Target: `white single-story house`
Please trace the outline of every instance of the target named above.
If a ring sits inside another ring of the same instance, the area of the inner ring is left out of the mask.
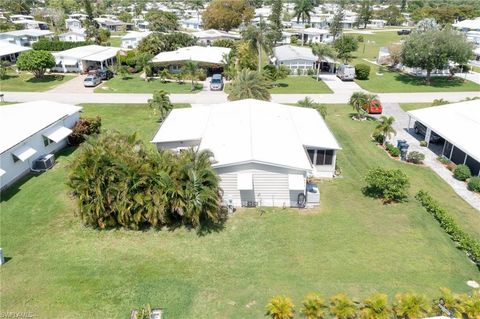
[[[21,20],[16,20],[11,22],[17,25],[20,25],[25,29],[47,30],[49,30],[48,24],[42,21],[33,20],[27,19],[19,19]]]
[[[373,28],[384,28],[387,22],[386,20],[380,19],[371,19],[367,25],[368,27]]]
[[[478,17],[474,19],[467,19],[453,24],[452,26],[457,29],[465,32],[470,31],[480,31],[480,17]]]
[[[124,22],[119,20],[105,17],[100,17],[98,18],[94,18],[94,20],[98,23],[101,28],[107,29],[112,32],[116,32],[124,30],[131,30],[133,26],[133,24]]]
[[[8,16],[10,20],[13,24],[15,21],[26,20],[34,20],[34,17],[30,15],[16,14]]]
[[[469,41],[477,45],[480,45],[480,31],[469,31],[465,34],[466,36],[468,41]]]
[[[314,28],[324,28],[324,29],[328,28],[328,23],[330,16],[327,14],[317,14],[312,16],[309,22],[308,21],[302,22],[301,18],[298,22],[296,17],[295,17],[290,20],[290,27],[295,28],[303,28],[307,25]]]
[[[65,26],[67,30],[73,30],[82,29],[82,22],[78,19],[71,18],[67,18],[66,20],[65,18]]]
[[[56,61],[56,66],[52,68],[53,71],[62,72],[85,72],[94,69],[104,69],[115,64],[116,54],[122,49],[115,47],[108,47],[96,45],[88,45],[70,49],[63,51],[53,53]]]
[[[312,28],[306,28],[308,29],[303,29],[298,31],[299,39],[304,41],[302,42],[306,44],[309,43],[331,43],[333,40],[333,36],[331,36],[329,30],[324,29]]]
[[[192,46],[190,47],[186,47],[180,48],[174,51],[170,51],[162,52],[155,56],[152,60],[153,63],[166,66],[170,72],[175,73],[180,72],[182,65],[187,61],[193,61],[198,62],[201,67],[206,67],[209,74],[220,72],[218,69],[222,68],[224,64],[224,57],[230,53],[231,49],[229,48],[209,46],[206,47],[202,46]]]
[[[441,154],[456,164],[464,164],[468,166],[474,176],[480,175],[480,109],[478,100],[470,100],[456,103],[421,109],[409,111],[408,114],[410,119],[409,124],[409,129],[415,120],[421,123],[426,127],[425,141],[429,142],[432,132],[444,139]]]
[[[297,69],[300,69],[302,73],[306,73],[308,69],[315,69],[318,57],[314,55],[311,48],[306,46],[302,47],[290,45],[281,45],[273,48],[273,55],[272,62],[278,67],[283,64],[291,70],[293,74],[297,74]]]
[[[84,31],[84,29],[73,29],[73,30],[63,33],[59,35],[59,40],[65,42],[82,42],[86,41],[86,35]]]
[[[24,46],[30,46],[37,41],[42,38],[50,38],[54,36],[53,32],[47,30],[29,29],[23,30],[17,30],[0,33],[0,40],[2,40],[19,45]]]
[[[172,110],[160,127],[152,141],[159,150],[166,149],[177,151],[192,147],[198,150],[210,150],[213,154],[212,165],[220,178],[220,186],[223,190],[223,200],[235,206],[259,206],[296,207],[300,194],[306,195],[306,181],[309,176],[330,178],[335,174],[336,153],[340,146],[320,115],[315,109],[290,106],[264,101],[246,99],[227,103]]]
[[[79,113],[82,109],[82,107],[67,104],[63,104],[47,101],[30,102],[7,105],[0,107],[0,159],[0,190],[4,189],[29,172],[35,159],[47,154],[54,153],[62,148],[66,145],[68,136],[73,131],[71,130],[80,117]]]
[[[69,13],[68,18],[73,19],[77,19],[81,21],[83,21],[87,19],[88,17],[88,15],[80,13],[72,13],[74,14],[70,14]]]
[[[198,42],[204,44],[209,45],[215,41],[218,40],[222,40],[226,39],[231,40],[238,40],[242,37],[238,34],[227,32],[217,30],[213,29],[209,29],[209,30],[200,31],[191,33],[192,36],[196,38]]]
[[[181,19],[179,22],[181,28],[191,30],[202,30],[203,28],[203,24],[201,18],[200,19],[196,18],[191,18],[189,19]]]
[[[21,52],[22,52],[30,50],[32,49],[29,47],[22,46],[4,41],[0,41],[0,61],[8,61],[12,63],[15,63],[17,58]]]
[[[148,31],[140,32],[135,31],[131,31],[121,38],[122,42],[121,43],[121,47],[125,49],[132,49],[137,47],[141,40],[151,34],[152,32]]]

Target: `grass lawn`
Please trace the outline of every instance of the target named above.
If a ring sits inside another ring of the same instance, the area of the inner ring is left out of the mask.
[[[408,111],[418,109],[432,107],[432,103],[401,103],[400,106],[404,111]]]
[[[269,90],[271,94],[310,94],[333,93],[323,81],[317,81],[314,77],[306,76],[288,76],[287,78],[280,80],[276,81],[277,86]]]
[[[122,40],[121,37],[110,37],[108,42],[110,42],[110,46],[115,47],[120,47],[121,45]]]
[[[428,168],[403,164],[388,158],[384,152],[369,141],[374,122],[354,122],[349,118],[350,106],[329,106],[327,121],[343,148],[337,158],[344,177],[320,183],[322,200],[320,209],[309,211],[268,209],[264,215],[254,209],[240,210],[228,220],[223,231],[202,236],[185,229],[140,232],[119,230],[98,231],[83,227],[75,213],[75,205],[68,196],[65,184],[69,163],[76,155],[75,151],[66,149],[53,169],[39,176],[30,178],[5,194],[0,205],[1,236],[0,243],[5,255],[11,259],[1,267],[1,311],[33,311],[38,318],[126,318],[131,309],[149,303],[153,306],[165,307],[167,318],[263,318],[268,299],[275,294],[288,294],[298,306],[307,292],[317,291],[327,296],[342,291],[359,298],[378,290],[392,295],[400,291],[416,291],[432,296],[438,294],[438,287],[445,286],[459,292],[468,290],[465,281],[478,278],[479,272],[455,246],[429,214],[412,198],[406,203],[386,206],[361,194],[362,180],[367,170],[374,165],[401,169],[411,178],[411,196],[421,188],[429,190],[466,230],[480,238],[479,213],[467,205],[438,177]],[[160,124],[147,106],[139,105],[85,105],[85,115],[102,115],[104,128],[129,133],[136,131],[148,142]]]
[[[197,93],[203,88],[202,84],[197,84],[194,91],[191,91],[191,83],[187,81],[182,83],[172,82],[163,82],[159,80],[151,80],[147,82],[140,78],[139,75],[132,75],[124,79],[120,76],[116,76],[101,85],[94,90],[95,93],[152,93],[156,90],[163,90],[169,93]]]
[[[41,79],[37,79],[32,75],[28,73],[23,73],[17,74],[13,73],[9,73],[5,79],[0,80],[0,91],[9,92],[39,92],[46,91],[55,87],[65,82],[74,78],[74,76],[68,75],[51,75],[47,74]]]
[[[379,49],[393,43],[396,43],[407,37],[405,36],[399,36],[395,31],[390,32],[376,32],[372,34],[360,34],[350,33],[350,35],[357,36],[361,36],[364,38],[364,42],[360,43],[358,49],[354,55],[358,58],[376,59],[378,55]]]

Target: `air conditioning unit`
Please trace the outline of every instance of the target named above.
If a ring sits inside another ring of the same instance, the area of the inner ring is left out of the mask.
[[[30,170],[37,172],[42,172],[47,170],[53,167],[55,163],[55,158],[53,154],[48,154],[46,155],[41,157],[37,159],[33,162],[32,169]]]

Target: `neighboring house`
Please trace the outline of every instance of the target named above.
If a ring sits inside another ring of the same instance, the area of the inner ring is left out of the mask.
[[[307,25],[314,28],[328,29],[328,22],[330,18],[330,15],[326,14],[318,14],[311,17],[310,22],[306,21],[302,23],[301,18],[297,23],[297,18],[295,17],[290,20],[290,26],[293,28],[305,28],[306,24]]]
[[[48,24],[44,22],[40,21],[32,20],[28,19],[24,19],[22,20],[18,20],[11,22],[17,25],[21,25],[24,29],[28,29],[45,30],[49,30]]]
[[[480,17],[478,17],[474,19],[469,19],[457,22],[452,25],[455,28],[461,31],[467,32],[468,31],[480,31]]]
[[[238,40],[242,37],[238,34],[221,31],[213,29],[209,29],[209,30],[200,31],[191,33],[191,35],[197,39],[198,43],[209,45],[215,41],[218,40]]]
[[[20,53],[26,51],[31,50],[31,48],[14,44],[4,41],[0,41],[0,61],[8,61],[12,63],[15,63]]]
[[[479,47],[475,49],[474,48],[473,52],[475,56],[475,60],[478,61],[480,61],[480,47]]]
[[[115,64],[116,55],[122,48],[100,46],[98,45],[88,45],[70,49],[63,51],[53,53],[56,61],[56,66],[52,68],[53,71],[62,72],[85,72],[94,69],[104,69]]]
[[[101,28],[107,29],[112,32],[115,32],[128,30],[132,30],[133,24],[129,23],[126,23],[116,19],[100,17],[101,18],[95,18],[94,20],[98,23]]]
[[[478,46],[480,46],[480,31],[467,31],[466,34],[467,40],[477,45]]]
[[[292,36],[297,37],[297,38],[299,37],[295,34],[288,32],[284,32],[283,30],[281,40],[276,43],[279,45],[286,44],[290,44]]]
[[[298,74],[299,71],[303,74],[306,74],[308,69],[315,69],[318,58],[312,53],[312,48],[305,46],[306,47],[301,47],[289,45],[281,45],[283,46],[273,47],[273,56],[272,61],[278,68],[280,65],[284,65],[290,69],[292,74]],[[300,69],[300,71],[296,70]]]
[[[74,29],[73,31],[69,31],[58,36],[60,41],[67,42],[81,42],[86,41],[86,35],[83,29]]]
[[[203,28],[202,20],[197,18],[191,18],[189,19],[181,19],[179,22],[181,28],[191,30],[202,30]]]
[[[47,30],[29,29],[19,30],[5,32],[0,34],[0,40],[6,41],[15,44],[23,46],[30,46],[37,41],[42,38],[49,38],[53,37],[53,32]]]
[[[26,20],[34,20],[34,17],[29,15],[25,15],[20,14],[16,15],[10,15],[9,19],[13,24],[15,21]]]
[[[121,47],[125,49],[131,49],[136,48],[141,40],[151,34],[153,32],[147,31],[143,32],[131,31],[121,38]]]
[[[68,18],[72,19],[76,19],[82,21],[86,20],[88,17],[88,15],[80,13],[75,13],[68,15]]]
[[[82,107],[67,104],[63,104],[47,101],[34,101],[36,102],[19,103],[0,107],[0,159],[0,189],[4,189],[29,172],[32,166],[34,160],[44,155],[56,152],[65,146],[67,142],[67,138],[79,117],[79,113],[82,109]]]
[[[426,128],[425,140],[429,142],[433,132],[445,140],[439,145],[443,145],[439,155],[444,156],[456,164],[463,164],[468,165],[474,177],[480,175],[480,145],[478,132],[480,132],[480,109],[478,101],[473,100],[427,108],[409,111],[409,129],[413,124],[412,120],[421,122]]]
[[[386,20],[378,19],[371,19],[367,25],[368,27],[373,28],[384,28],[386,25]]]
[[[312,28],[306,28],[308,29],[303,29],[298,31],[298,37],[304,44],[317,43],[330,43],[333,41],[333,37],[330,34],[329,30],[324,29]]]
[[[229,54],[231,50],[230,48],[207,46],[209,47],[196,46],[188,47],[180,48],[174,51],[162,52],[155,56],[151,61],[156,64],[167,67],[171,73],[179,73],[182,67],[186,61],[193,61],[198,62],[199,66],[207,69],[207,74],[210,75],[216,73],[221,73],[224,62],[224,56]]]
[[[65,26],[67,30],[75,30],[82,29],[82,23],[79,19],[69,18],[67,19],[65,19]]]
[[[295,207],[300,194],[306,194],[306,180],[308,176],[332,177],[335,171],[336,153],[340,146],[320,115],[315,109],[290,106],[250,99],[214,105],[172,110],[160,127],[152,141],[159,149],[168,149],[176,151],[191,147],[198,150],[209,150],[213,152],[212,166],[220,177],[220,186],[224,192],[223,199],[238,207],[256,205],[260,206]]]

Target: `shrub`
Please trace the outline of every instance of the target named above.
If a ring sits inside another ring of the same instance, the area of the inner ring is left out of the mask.
[[[399,157],[400,155],[400,150],[392,144],[387,142],[385,146],[387,150],[392,157]]]
[[[436,106],[448,104],[450,103],[449,101],[445,100],[442,98],[438,99],[434,99],[432,103],[432,106]]]
[[[410,184],[407,175],[399,169],[385,169],[379,167],[370,169],[365,178],[367,184],[363,190],[365,195],[376,198],[382,198],[385,203],[394,202],[399,202],[405,200],[407,197],[407,192]]]
[[[370,72],[371,68],[369,65],[363,64],[358,64],[356,65],[355,66],[355,75],[357,79],[362,80],[367,80],[369,77]]]
[[[423,141],[425,140],[421,141],[420,142],[420,146],[423,147],[427,147],[428,144],[427,141]]]
[[[307,70],[307,75],[312,76],[316,73],[315,72],[314,69],[310,68]]]
[[[101,125],[101,120],[100,116],[95,118],[81,118],[76,122],[74,128],[73,126],[72,133],[69,135],[68,140],[69,144],[75,146],[80,144],[85,141],[86,136],[94,135],[100,133]]]
[[[419,191],[416,198],[422,205],[440,224],[440,225],[449,236],[456,242],[457,242],[460,248],[465,251],[474,262],[479,263],[480,261],[480,242],[470,235],[462,230],[460,228],[452,217],[448,213],[446,210],[440,207],[439,203],[432,198],[426,191]]]
[[[407,161],[416,164],[422,164],[424,159],[425,159],[425,155],[422,153],[417,151],[413,151],[407,154]]]
[[[229,48],[233,50],[236,48],[236,41],[229,39],[218,39],[220,40],[215,40],[212,45],[212,46]]]
[[[461,164],[456,166],[453,172],[456,179],[461,181],[465,181],[469,178],[471,177],[471,172],[469,167],[465,165]]]
[[[476,176],[469,179],[468,184],[468,189],[475,192],[479,192],[480,194],[480,177]]]
[[[364,41],[364,36],[362,35],[358,35],[357,37],[357,41],[361,43],[365,42]]]
[[[303,69],[299,68],[296,70],[296,75],[301,76],[303,73]]]
[[[94,44],[93,43],[89,41],[71,42],[67,42],[56,40],[52,40],[44,38],[32,44],[32,48],[35,50],[54,51],[63,51],[69,49],[87,45]]]
[[[452,162],[448,162],[447,165],[447,169],[453,172],[456,167],[456,164]]]
[[[375,141],[379,144],[382,144],[383,145],[385,137],[384,136],[384,135],[379,132],[374,132],[374,134],[372,136],[374,140]]]
[[[451,162],[450,161],[448,158],[447,158],[443,156],[439,156],[438,158],[437,156],[437,160],[441,163],[445,165],[446,165]]]

